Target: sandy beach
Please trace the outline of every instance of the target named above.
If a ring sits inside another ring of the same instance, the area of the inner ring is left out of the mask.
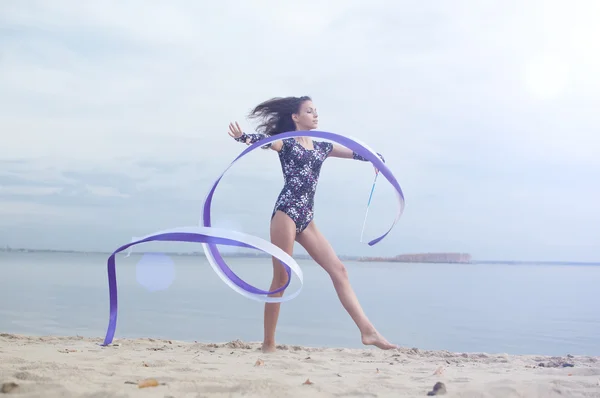
[[[444,385],[437,393],[446,397],[600,397],[600,357],[568,356],[562,357],[494,355],[480,353],[456,353],[405,348],[386,352],[375,349],[315,348],[295,346],[280,346],[277,352],[265,355],[260,350],[260,344],[237,341],[220,344],[208,344],[144,338],[136,339],[116,339],[113,345],[106,347],[99,346],[102,340],[79,337],[46,337],[0,334],[0,381],[3,393],[27,397],[325,397],[426,397],[438,382]]]

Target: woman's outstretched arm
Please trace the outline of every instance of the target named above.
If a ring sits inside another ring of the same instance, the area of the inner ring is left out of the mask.
[[[266,134],[262,133],[247,134],[243,132],[241,128],[237,122],[234,124],[230,122],[228,134],[236,140],[236,141],[245,143],[249,145],[268,137]],[[281,140],[277,140],[263,146],[263,148],[269,148],[278,152],[282,149],[283,144]]]
[[[332,144],[332,149],[329,155],[331,157],[351,159],[363,161],[367,161],[368,160],[355,152],[344,146],[336,144]],[[385,163],[385,160],[381,154],[377,153],[381,160]]]

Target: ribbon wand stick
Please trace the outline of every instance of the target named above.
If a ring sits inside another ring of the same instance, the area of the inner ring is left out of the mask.
[[[365,216],[361,233],[360,242],[361,244],[363,241],[363,236],[366,224],[369,208],[372,198],[374,190],[378,175],[379,171],[377,169],[375,176],[369,198],[368,202]]]

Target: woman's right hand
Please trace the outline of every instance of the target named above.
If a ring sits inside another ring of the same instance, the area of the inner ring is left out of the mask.
[[[229,124],[229,129],[228,134],[235,139],[236,139],[242,136],[243,132],[241,128],[238,123],[239,122],[235,122],[235,125],[232,123]]]

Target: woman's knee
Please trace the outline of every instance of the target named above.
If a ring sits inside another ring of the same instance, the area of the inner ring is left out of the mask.
[[[284,266],[277,259],[273,259],[273,277],[271,286],[271,290],[278,289],[286,285],[289,281],[289,277]]]
[[[348,279],[348,274],[346,266],[339,260],[336,260],[336,261],[332,263],[330,267],[328,267],[329,273],[332,279],[337,280],[343,280]]]
[[[284,272],[276,274],[274,274],[273,279],[273,284],[278,286],[276,288],[280,288],[287,284],[289,280],[289,278],[288,274],[284,271]]]
[[[285,272],[282,274],[275,273],[273,276],[273,279],[269,290],[272,291],[277,290],[282,288],[287,284],[289,279],[288,275]],[[273,294],[268,295],[271,297],[280,297],[284,294],[285,289]]]

